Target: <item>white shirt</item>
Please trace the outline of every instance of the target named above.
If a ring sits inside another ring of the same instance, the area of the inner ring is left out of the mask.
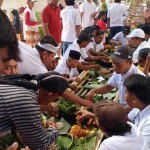
[[[85,47],[85,51],[86,51],[88,56],[92,56],[89,52],[90,49],[92,49],[96,51],[96,52],[100,52],[104,47],[103,41],[99,44],[97,44],[94,40],[94,38],[92,38],[93,42],[91,42]]]
[[[74,43],[70,45],[69,46],[66,51],[64,55],[63,56],[62,61],[65,62],[67,61],[65,60],[67,60],[69,56],[70,50],[74,50],[80,52],[81,54],[81,56],[80,61],[81,61],[87,58],[88,56],[85,50],[85,48],[80,48],[78,42],[77,44],[77,40],[75,41],[74,42]]]
[[[133,122],[134,122],[134,123],[138,128],[146,140],[147,141],[147,145],[148,145],[150,149],[150,105],[148,106],[144,109],[141,111],[139,109],[135,108],[128,114],[128,118]]]
[[[61,39],[63,41],[69,42],[73,42],[76,38],[76,25],[81,25],[81,20],[79,11],[72,6],[66,6],[66,8],[61,11],[61,15],[63,26],[62,34]]]
[[[114,5],[109,8],[108,11],[108,18],[110,18],[110,27],[123,26],[123,15],[125,15],[125,10],[124,6],[118,3],[114,3]]]
[[[137,68],[133,63],[132,65],[128,71],[122,76],[121,74],[117,74],[115,71],[112,76],[108,81],[108,84],[115,87],[118,87],[119,91],[119,97],[120,95],[119,99],[119,102],[124,106],[128,105],[127,104],[125,100],[125,93],[123,85],[124,80],[129,76],[133,74],[140,74],[145,76],[143,72]]]
[[[122,45],[126,45],[126,43],[129,38],[125,37],[124,36],[122,32],[120,32],[116,34],[113,38],[113,39],[122,43]]]
[[[27,7],[24,12],[24,16],[27,11],[28,12],[30,13],[30,21],[32,21],[37,22],[37,18],[36,17],[35,12]],[[25,24],[25,20],[24,23],[25,31],[33,31],[38,32],[39,30],[38,29],[38,25],[30,26]],[[24,17],[24,18],[25,18],[26,17]]]
[[[48,72],[48,71],[45,66],[42,62],[38,51],[34,48],[33,49],[29,46],[22,42],[19,42],[19,45],[20,53],[22,61],[20,62],[18,62],[18,66],[19,74],[23,74],[36,75],[42,73]]]
[[[150,37],[147,42],[150,44]]]
[[[134,63],[138,63],[138,59],[137,58],[140,50],[144,48],[150,48],[150,43],[149,43],[145,41],[141,43],[134,52],[133,55],[133,59],[132,59]]]
[[[120,136],[118,135],[110,137],[103,141],[100,146],[98,150],[149,150],[148,145],[147,147],[146,141],[140,132],[137,128],[136,126],[131,123],[128,122],[128,123],[132,128],[131,127],[131,132],[125,133],[125,135],[124,136]]]
[[[68,68],[68,67],[66,63],[67,62],[62,62],[55,68],[57,69],[53,70],[63,75],[66,74],[68,74],[70,78],[74,77],[76,73],[76,68],[70,68],[72,69]]]
[[[97,12],[96,8],[96,4],[93,2],[90,3],[85,0],[86,1],[82,3],[80,7],[80,12],[83,12],[82,21],[82,26],[84,27],[88,27],[94,25],[94,19],[92,15],[93,13]]]

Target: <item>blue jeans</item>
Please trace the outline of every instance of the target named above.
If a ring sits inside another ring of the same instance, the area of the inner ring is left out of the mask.
[[[110,34],[109,38],[110,40],[118,33],[122,31],[123,31],[123,26],[117,26],[115,27],[110,27]]]
[[[68,46],[72,44],[74,42],[68,42],[62,41],[63,54],[64,56],[66,49],[67,51]]]

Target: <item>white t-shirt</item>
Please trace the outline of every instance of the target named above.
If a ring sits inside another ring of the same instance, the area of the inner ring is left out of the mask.
[[[75,40],[73,44],[69,45],[69,46],[66,51],[64,55],[63,56],[62,61],[65,62],[67,61],[65,60],[67,60],[69,56],[70,50],[74,50],[80,52],[81,54],[80,62],[81,61],[85,59],[89,57],[88,56],[85,50],[85,48],[80,48],[78,42],[77,44],[77,40]]]
[[[63,26],[62,34],[61,39],[63,41],[69,42],[73,42],[76,38],[76,25],[81,25],[81,20],[79,11],[72,6],[66,6],[66,8],[61,11],[61,15]]]
[[[128,114],[128,118],[136,125],[146,140],[147,141],[147,145],[148,145],[150,149],[150,105],[148,106],[144,109],[141,111],[139,109],[135,108]]]
[[[149,43],[145,41],[141,43],[134,52],[133,55],[133,60],[132,58],[133,62],[134,63],[138,63],[138,59],[137,58],[140,50],[144,48],[150,48],[150,43]]]
[[[128,71],[122,76],[121,74],[117,74],[115,71],[112,76],[108,81],[108,84],[115,87],[118,87],[119,91],[119,97],[120,95],[119,99],[119,102],[124,106],[128,105],[127,104],[125,100],[125,93],[123,83],[126,78],[133,74],[140,74],[145,76],[145,74],[140,70],[133,64],[132,65]]]
[[[108,138],[102,142],[98,150],[149,150],[148,145],[147,147],[146,141],[140,132],[137,128],[136,126],[131,123],[127,122],[132,128],[131,127],[131,132],[126,133],[124,136],[113,136]]]
[[[70,78],[74,77],[76,74],[76,68],[73,68],[69,69],[66,63],[67,62],[62,62],[55,68],[57,69],[53,70],[63,75],[64,74],[68,74]]]
[[[87,51],[88,56],[92,56],[89,52],[90,49],[92,49],[96,51],[96,52],[100,52],[104,47],[103,41],[99,44],[97,44],[94,40],[94,38],[92,38],[93,42],[91,42],[85,47],[86,53]]]
[[[122,43],[122,45],[126,45],[126,43],[129,38],[125,37],[124,36],[122,32],[120,32],[116,34],[113,38],[113,39]]]
[[[150,44],[150,37],[147,42]]]
[[[97,12],[96,8],[96,4],[93,2],[90,3],[85,0],[86,1],[82,3],[80,7],[80,12],[83,12],[82,21],[82,26],[84,27],[88,27],[94,25],[94,19],[92,15],[93,13]]]
[[[29,46],[22,42],[19,42],[19,45],[20,53],[22,61],[20,62],[18,62],[18,66],[19,74],[23,74],[36,75],[42,73],[48,72],[48,71],[45,66],[42,62],[38,51],[34,48],[33,49]]]
[[[107,17],[110,18],[110,27],[123,26],[123,17],[125,14],[125,10],[124,6],[118,3],[113,3],[115,4],[108,9],[108,13]]]

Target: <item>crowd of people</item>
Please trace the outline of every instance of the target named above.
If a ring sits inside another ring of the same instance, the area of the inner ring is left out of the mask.
[[[98,7],[96,3],[91,0],[86,0],[83,2],[78,2],[78,7],[74,0],[65,0],[66,7],[59,6],[59,0],[51,0],[42,11],[42,20],[44,32],[43,36],[39,37],[39,32],[38,25],[41,25],[41,22],[37,22],[36,16],[33,10],[34,4],[37,0],[27,0],[27,8],[23,11],[24,21],[24,26],[26,42],[18,41],[17,35],[21,30],[17,28],[19,21],[19,17],[18,12],[14,9],[10,11],[14,16],[13,25],[4,12],[0,8],[0,102],[0,138],[14,130],[17,130],[23,139],[29,150],[45,150],[56,140],[59,135],[55,123],[49,121],[47,131],[41,126],[41,111],[49,111],[50,106],[53,101],[60,96],[83,106],[93,108],[93,113],[83,110],[76,113],[80,116],[79,120],[82,121],[86,118],[90,118],[101,130],[107,138],[100,145],[99,150],[146,150],[150,149],[150,84],[150,19],[148,14],[145,15],[145,22],[132,31],[130,26],[126,25],[124,19],[128,12],[125,6],[121,4],[121,0],[116,0],[108,5],[105,0],[101,0],[101,7]],[[74,81],[80,83],[82,79],[78,77],[81,71],[92,69],[99,70],[101,74],[113,73],[106,85],[91,90],[87,95],[85,100],[72,93],[68,88],[77,91],[77,87],[70,82]],[[119,103],[108,100],[93,104],[93,99],[95,94],[105,94],[118,87],[118,97]],[[110,58],[112,61],[112,69],[101,71],[101,66],[93,63],[98,60],[109,62]],[[115,46],[118,46],[110,57],[103,53],[107,49],[111,49]],[[17,150],[17,143],[16,143],[7,150]]]

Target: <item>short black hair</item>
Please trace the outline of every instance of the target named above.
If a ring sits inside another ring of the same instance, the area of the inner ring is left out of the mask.
[[[102,34],[104,35],[104,32],[100,30],[98,30],[97,32],[96,30],[95,37],[96,37]]]
[[[122,1],[120,0],[114,0],[114,2],[119,3]]]
[[[75,0],[65,0],[65,4],[69,6],[73,6],[75,4]]]
[[[58,46],[57,42],[55,40],[52,36],[48,35],[46,35],[42,36],[39,40],[39,42],[42,44],[51,44],[56,47]]]
[[[131,126],[130,125],[126,123],[127,124],[125,124],[118,123],[114,125],[112,129],[107,128],[103,126],[105,128],[106,134],[109,136],[107,137],[116,136],[114,135],[118,136],[116,135],[124,136],[125,133],[130,132],[131,132]]]
[[[106,15],[107,14],[103,11],[100,11],[98,17],[99,20],[101,17]]]
[[[94,30],[98,31],[96,30],[100,30],[100,27],[97,25],[92,25],[90,29],[91,34]]]
[[[150,77],[148,77],[138,74],[134,74],[125,79],[124,83],[123,84],[127,89],[129,93],[135,94],[140,101],[142,103],[148,105],[150,104]]]
[[[17,61],[21,61],[20,52],[19,48],[18,47],[18,41],[17,39],[15,30],[7,16],[1,9],[0,11],[0,48],[7,47],[8,47],[9,52],[8,53],[8,57],[13,59]]]

